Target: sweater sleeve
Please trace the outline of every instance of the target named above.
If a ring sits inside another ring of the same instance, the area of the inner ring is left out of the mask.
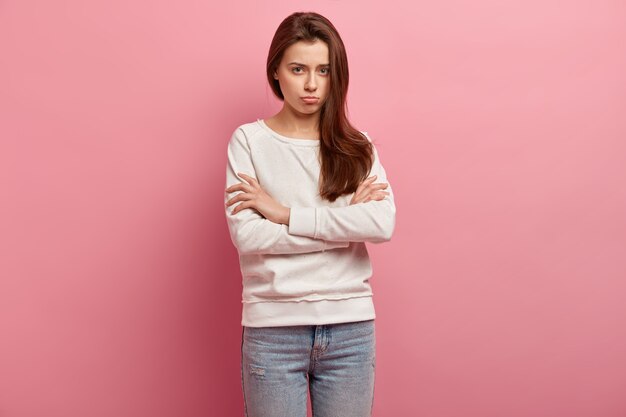
[[[391,183],[387,179],[386,172],[380,161],[377,150],[374,145],[374,161],[368,177],[378,175],[374,183],[388,183],[388,187],[384,191],[390,192],[381,200],[374,200],[341,207],[291,207],[289,225],[289,234],[300,236],[305,236],[333,241],[347,241],[381,243],[391,239],[395,226],[395,218],[396,210]],[[371,138],[363,131],[370,142]]]
[[[246,208],[232,215],[232,211],[241,201],[226,207],[226,217],[231,239],[240,254],[290,254],[323,251],[328,249],[348,247],[349,242],[331,242],[323,239],[289,234],[287,225],[275,223],[265,218],[256,210],[252,208]],[[239,182],[248,183],[236,173],[243,173],[255,178],[256,176],[246,136],[242,129],[238,127],[232,135],[227,148],[226,188]],[[225,193],[224,203],[242,191],[238,191],[230,193]]]

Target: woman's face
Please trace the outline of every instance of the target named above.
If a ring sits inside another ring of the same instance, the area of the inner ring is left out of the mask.
[[[274,74],[274,78],[278,79],[280,87],[284,97],[284,102],[294,113],[311,114],[320,111],[327,97],[330,87],[329,53],[327,44],[319,39],[313,42],[298,41],[287,48],[277,69]],[[305,100],[308,95],[318,99]]]

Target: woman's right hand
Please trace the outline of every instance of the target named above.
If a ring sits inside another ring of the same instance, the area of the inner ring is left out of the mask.
[[[360,183],[351,200],[350,205],[373,200],[377,201],[384,199],[385,195],[389,195],[389,192],[382,190],[388,187],[388,183],[373,183],[377,176],[373,175]]]

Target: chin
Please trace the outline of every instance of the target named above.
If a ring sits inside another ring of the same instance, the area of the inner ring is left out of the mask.
[[[310,108],[306,109],[302,111],[300,112],[304,114],[311,115],[317,113],[319,113],[321,109],[318,107],[312,109]]]

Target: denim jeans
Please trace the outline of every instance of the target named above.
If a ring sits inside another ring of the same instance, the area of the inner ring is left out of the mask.
[[[307,417],[307,396],[310,389],[312,413],[314,417],[370,417],[373,405],[375,370],[375,325],[373,320],[321,325],[309,325],[266,327],[242,327],[241,366],[245,413],[246,417]]]

